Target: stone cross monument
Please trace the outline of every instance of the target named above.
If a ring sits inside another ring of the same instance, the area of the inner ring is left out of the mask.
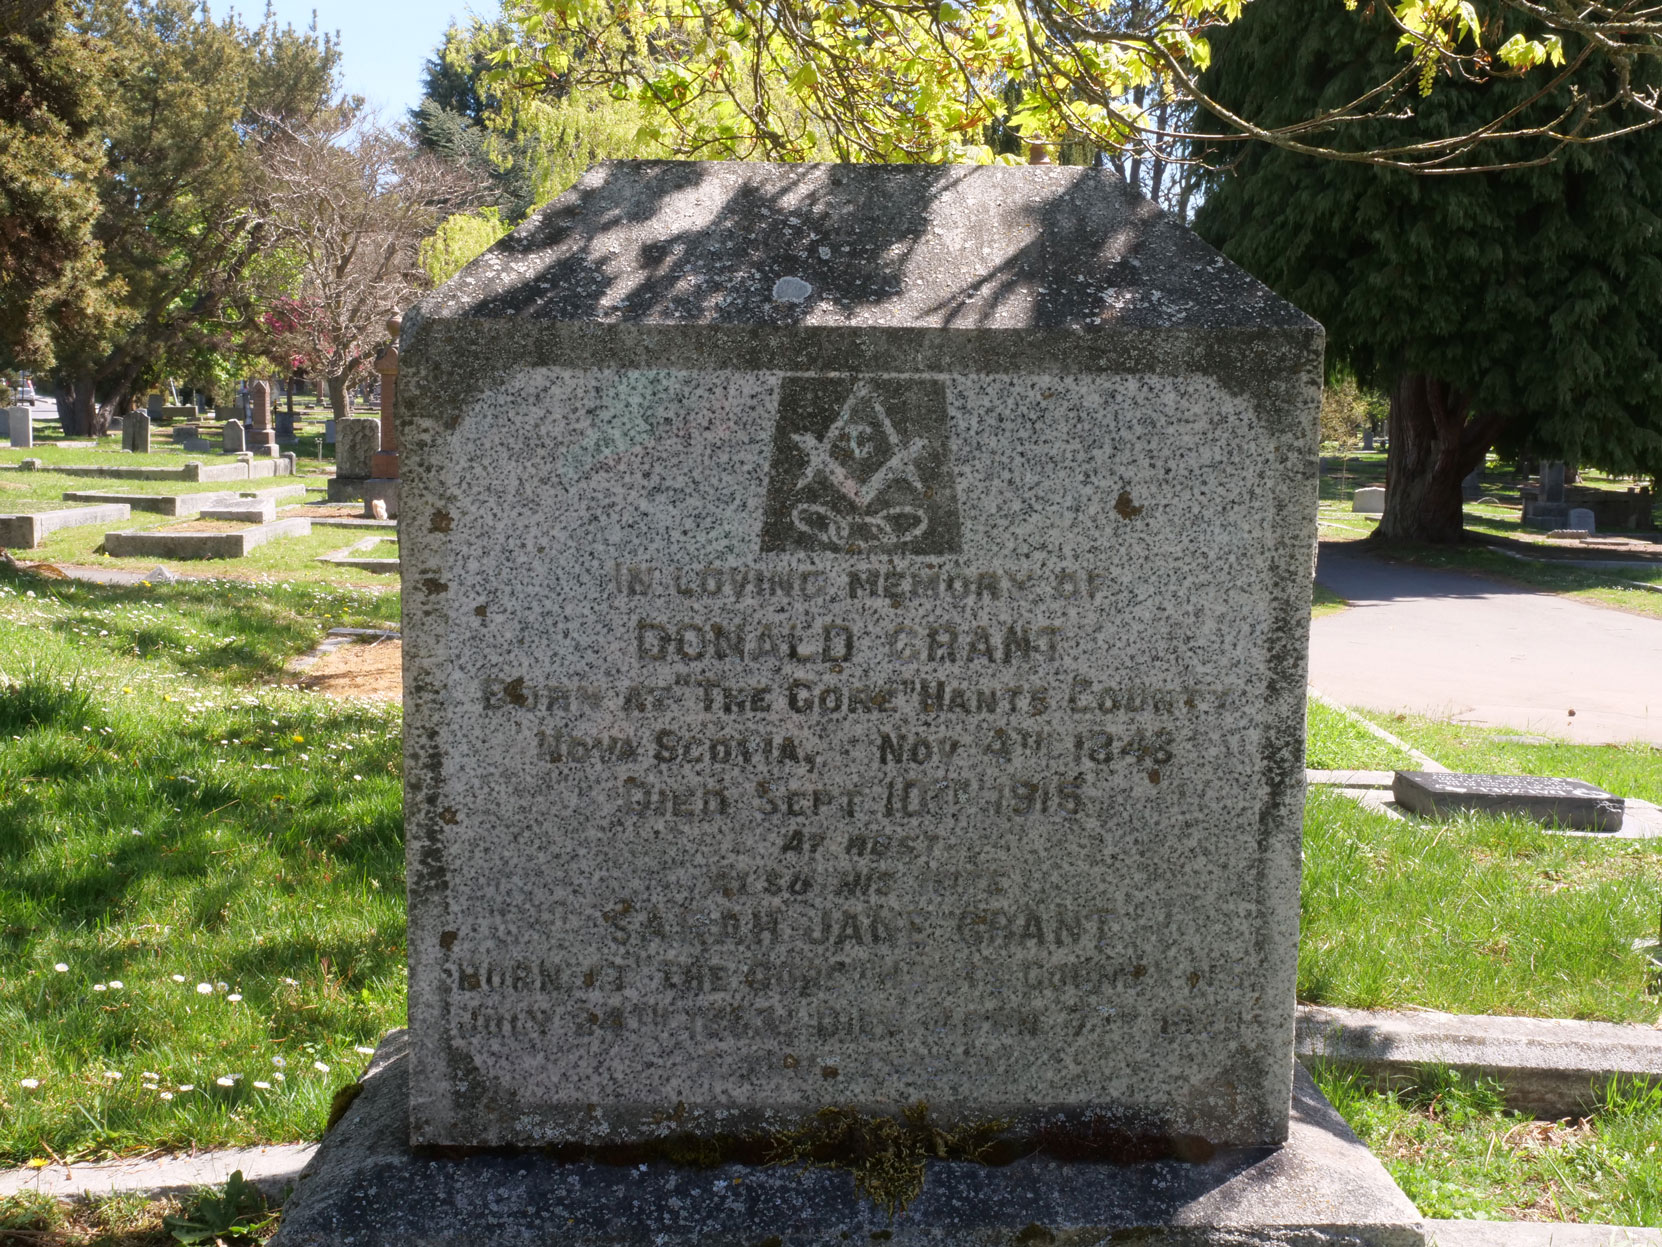
[[[1104,171],[1070,168],[807,166],[633,162],[601,165],[405,316],[400,379],[410,1031],[383,1044],[363,1093],[301,1183],[277,1244],[998,1242],[1067,1241],[1420,1243],[1417,1214],[1292,1062],[1309,585],[1315,524],[1322,330]],[[922,1134],[913,1184],[885,1185],[858,1140]]]

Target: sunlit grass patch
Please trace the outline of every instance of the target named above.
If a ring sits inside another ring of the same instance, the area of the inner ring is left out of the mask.
[[[1298,997],[1305,1002],[1364,1008],[1424,1007],[1454,1012],[1654,1022],[1662,1012],[1662,1000],[1646,994],[1646,964],[1632,942],[1655,931],[1662,886],[1662,843],[1555,836],[1524,820],[1461,816],[1445,821],[1393,820],[1329,790],[1312,789],[1306,805]]]

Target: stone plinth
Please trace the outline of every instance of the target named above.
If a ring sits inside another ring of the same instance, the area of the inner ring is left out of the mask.
[[[826,1247],[879,1243],[936,1247],[1131,1242],[1143,1247],[1419,1247],[1425,1240],[1418,1212],[1302,1072],[1294,1080],[1289,1135],[1284,1147],[1222,1150],[1203,1162],[1151,1161],[1120,1166],[1059,1160],[1041,1152],[998,1166],[929,1161],[921,1195],[893,1219],[858,1196],[846,1170],[732,1164],[696,1170],[657,1163],[560,1162],[543,1155],[489,1153],[444,1159],[412,1153],[406,1131],[409,1067],[402,1034],[394,1034],[378,1049],[362,1091],[302,1174],[271,1247],[749,1247],[756,1244]]]
[[[40,546],[49,534],[63,529],[130,519],[130,508],[120,503],[74,507],[38,513],[0,516],[0,547],[29,549]]]
[[[862,168],[670,163],[604,165],[408,315],[399,378],[410,911],[411,1139],[446,1146],[632,1145],[677,1135],[753,1137],[800,1126],[828,1106],[890,1116],[922,1101],[947,1126],[1000,1121],[1009,1138],[1117,1138],[1172,1152],[1278,1144],[1287,1137],[1293,1022],[1309,566],[1314,530],[1322,331],[1106,173],[1076,168]]]

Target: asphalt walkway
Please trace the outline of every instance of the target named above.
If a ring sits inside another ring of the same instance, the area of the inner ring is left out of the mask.
[[[1312,621],[1309,683],[1334,701],[1381,712],[1407,712],[1468,723],[1546,733],[1589,744],[1641,740],[1662,745],[1662,621],[1466,574],[1387,562],[1336,545],[1321,547],[1316,580],[1351,603],[1350,608]]]

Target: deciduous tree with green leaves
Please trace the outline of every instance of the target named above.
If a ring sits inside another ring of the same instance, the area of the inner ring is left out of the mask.
[[[1545,141],[1542,150],[1600,141],[1633,125],[1662,122],[1657,92],[1640,66],[1662,58],[1662,14],[1650,0],[1612,0],[1579,8],[1543,0],[1495,0],[1519,20],[1497,29],[1467,0],[1367,0],[1384,18],[1379,74],[1327,108],[1270,125],[1211,97],[1197,76],[1212,62],[1210,36],[1240,18],[1249,0],[565,0],[505,0],[505,17],[521,34],[492,53],[502,80],[532,91],[573,84],[604,87],[651,110],[647,133],[684,156],[882,161],[990,160],[997,156],[989,131],[1012,126],[1032,142],[1085,141],[1108,153],[1169,154],[1188,143],[1190,117],[1210,117],[1209,130],[1333,159],[1427,169],[1458,167],[1487,140],[1526,132]],[[1527,93],[1551,95],[1594,63],[1611,68],[1596,90],[1581,89],[1557,111],[1537,110],[1525,119],[1503,107],[1459,132],[1383,136],[1366,150],[1343,139],[1359,120],[1407,116],[1443,81],[1508,80],[1523,84]]]
[[[1548,164],[1534,160],[1546,138],[1496,141],[1479,153],[1497,169],[1434,177],[1328,160],[1258,144],[1212,175],[1195,223],[1201,234],[1328,327],[1330,355],[1390,395],[1388,485],[1379,539],[1444,543],[1462,538],[1461,482],[1507,429],[1525,430],[1541,450],[1619,470],[1655,473],[1662,460],[1662,295],[1662,130],[1645,130],[1613,143],[1570,147]],[[1216,60],[1201,85],[1229,110],[1272,128],[1344,101],[1388,70],[1392,54],[1390,22],[1379,12],[1352,11],[1338,0],[1255,0],[1245,17],[1217,40]],[[1367,123],[1346,132],[1343,140],[1361,150],[1380,143],[1466,132],[1507,108],[1521,127],[1612,90],[1613,64],[1582,61],[1585,75],[1538,99],[1522,81],[1446,83],[1424,100],[1413,120]],[[1483,11],[1503,35],[1513,19],[1505,5],[1491,4]],[[1649,79],[1662,78],[1662,64],[1641,65]]]

